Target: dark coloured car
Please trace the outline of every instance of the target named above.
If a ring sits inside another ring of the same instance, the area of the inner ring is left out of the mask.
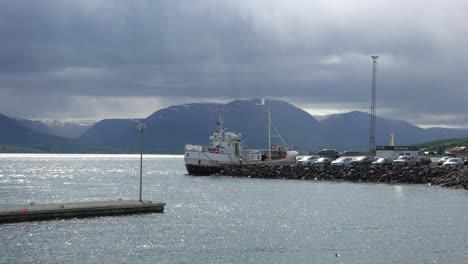
[[[318,155],[324,157],[328,157],[332,159],[333,160],[337,158],[338,156],[338,152],[334,149],[324,149],[316,153]]]
[[[417,161],[416,165],[430,165],[432,162],[430,158],[431,157],[425,156],[419,156],[418,158],[417,156]]]
[[[373,164],[371,163],[375,161],[375,157],[369,156],[357,156],[359,157],[355,157],[353,161],[350,163],[353,165],[368,165]]]
[[[464,164],[467,165],[468,165],[468,157],[465,157],[464,160]]]

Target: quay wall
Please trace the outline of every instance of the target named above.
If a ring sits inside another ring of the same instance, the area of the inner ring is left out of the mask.
[[[212,175],[220,176],[278,179],[311,180],[322,181],[339,181],[396,184],[425,184],[434,185],[451,188],[463,189],[468,190],[468,166],[461,168],[452,168],[425,166],[415,167],[397,166],[381,167],[366,165],[361,165],[345,167],[337,166],[316,166],[288,165],[279,166],[257,165],[247,165],[243,166],[230,166]]]

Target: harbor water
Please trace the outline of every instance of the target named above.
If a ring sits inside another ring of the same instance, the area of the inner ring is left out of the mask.
[[[290,180],[269,180],[223,177],[195,177],[186,175],[183,156],[145,155],[143,163],[143,199],[167,203],[164,213],[18,223],[0,225],[0,263],[466,263],[468,256],[468,191],[421,185],[403,185],[336,183]],[[139,199],[139,155],[0,154],[0,206],[35,203],[51,203],[129,199]]]

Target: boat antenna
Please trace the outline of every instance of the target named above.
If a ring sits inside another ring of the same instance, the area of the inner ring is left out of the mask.
[[[224,141],[224,123],[223,110],[220,106],[217,111],[218,113],[219,119],[217,123],[217,124],[219,128],[218,130],[221,138],[221,141]]]

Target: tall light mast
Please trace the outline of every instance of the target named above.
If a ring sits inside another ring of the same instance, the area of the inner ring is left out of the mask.
[[[271,147],[272,149],[271,140],[271,115],[270,100],[267,99],[267,106],[268,124],[268,142],[269,158],[271,161]]]
[[[376,149],[375,140],[376,120],[376,80],[377,66],[377,62],[378,56],[371,56],[373,63],[372,84],[372,93],[371,112],[371,116],[370,137],[370,145],[369,152],[371,153],[375,153]]]

